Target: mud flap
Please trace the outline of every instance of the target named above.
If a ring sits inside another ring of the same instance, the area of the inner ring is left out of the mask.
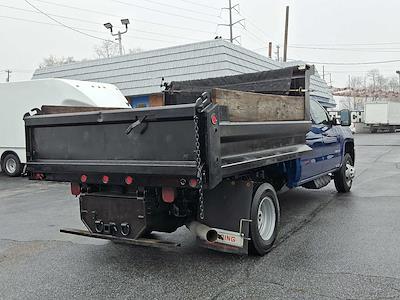
[[[144,199],[139,197],[126,197],[107,195],[100,195],[93,194],[89,195],[80,195],[80,212],[82,221],[91,233],[102,235],[109,235],[122,238],[135,239],[139,238],[146,229],[148,224],[147,223],[145,205]]]
[[[248,254],[248,247],[250,228],[250,214],[254,183],[251,181],[229,181],[220,182],[221,183],[213,189],[205,192],[205,219],[199,221],[216,230],[218,234],[218,238],[216,242],[212,243],[198,239],[199,244],[203,247],[220,251],[231,253],[244,254]]]

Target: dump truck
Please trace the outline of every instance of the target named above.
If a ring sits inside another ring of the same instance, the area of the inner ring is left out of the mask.
[[[72,194],[79,197],[81,219],[88,230],[64,228],[61,232],[143,246],[160,247],[177,247],[179,242],[151,238],[151,232],[173,232],[184,225],[194,233],[200,246],[229,253],[264,255],[271,249],[277,237],[280,219],[278,192],[300,186],[311,189],[321,188],[334,179],[337,190],[344,193],[350,190],[354,175],[354,144],[350,130],[350,112],[342,111],[341,125],[335,120],[331,120],[323,107],[315,100],[310,100],[309,79],[313,71],[313,66],[298,66],[277,70],[198,80],[165,83],[163,106],[127,110],[48,114],[39,112],[25,117],[27,152],[27,167],[31,179],[70,182]]]

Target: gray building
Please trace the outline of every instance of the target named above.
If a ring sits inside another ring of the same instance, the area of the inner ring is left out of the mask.
[[[294,64],[294,62],[288,63],[278,62],[244,48],[221,39],[208,41],[148,51],[105,59],[99,59],[74,63],[53,67],[37,69],[34,73],[32,79],[51,78],[60,78],[111,83],[116,85],[126,97],[129,97],[133,106],[146,105],[150,95],[160,93],[162,89],[160,85],[162,76],[167,82],[208,78],[241,74],[275,69]],[[317,74],[311,77],[311,95],[326,107],[334,107],[335,103],[331,92],[325,81]]]

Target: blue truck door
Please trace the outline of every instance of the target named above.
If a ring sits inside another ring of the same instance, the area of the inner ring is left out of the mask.
[[[313,123],[311,130],[307,133],[306,138],[306,144],[312,148],[312,152],[305,154],[301,159],[301,181],[308,179],[320,174],[322,172],[321,161],[322,152],[323,144],[323,139],[322,132],[318,125]]]
[[[322,137],[323,145],[319,154],[319,158],[321,170],[322,173],[335,169],[340,162],[340,142],[338,134],[335,127],[333,126],[328,114],[324,108],[315,100],[310,100],[310,109],[311,115],[314,125],[320,130]]]
[[[340,166],[341,156],[340,140],[337,132],[334,126],[330,126],[322,132],[323,137],[324,147],[324,159],[322,165],[323,170],[326,171],[335,169]]]

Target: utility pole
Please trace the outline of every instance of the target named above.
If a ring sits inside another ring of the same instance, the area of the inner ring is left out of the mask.
[[[280,47],[278,44],[276,47],[276,54],[277,60],[279,63],[280,59]]]
[[[10,75],[12,72],[12,71],[8,69],[9,70],[5,70],[6,74],[7,72],[6,82],[10,82]]]
[[[288,36],[289,18],[289,6],[286,6],[286,13],[285,28],[284,45],[283,61],[286,62],[287,60],[288,41]]]
[[[399,75],[399,91],[400,89],[400,71],[399,70],[395,72]]]
[[[119,33],[113,33],[113,25],[110,23],[105,23],[104,26],[105,28],[110,30],[112,36],[116,36],[118,37],[114,40],[117,40],[119,44],[119,51],[120,55],[123,55],[122,38],[122,34],[125,34],[128,30],[128,26],[130,23],[129,19],[121,19],[121,23],[125,26],[125,30],[123,32],[119,31],[117,32]]]
[[[268,57],[271,58],[272,58],[272,42],[269,42],[268,49]]]
[[[229,0],[229,7],[225,8],[222,8],[222,10],[228,10],[229,14],[229,24],[218,24],[218,26],[228,26],[229,28],[230,33],[230,37],[229,39],[232,44],[239,36],[234,37],[233,34],[233,28],[236,24],[240,24],[244,29],[244,25],[242,23],[242,21],[244,21],[244,19],[241,19],[237,21],[233,22],[233,15],[232,13],[234,9],[238,14],[239,12],[238,8],[239,4],[233,5],[232,7],[232,0]]]
[[[232,5],[231,0],[229,0],[229,18],[230,22],[229,20],[230,36],[230,42],[233,43],[233,30],[232,13]]]

